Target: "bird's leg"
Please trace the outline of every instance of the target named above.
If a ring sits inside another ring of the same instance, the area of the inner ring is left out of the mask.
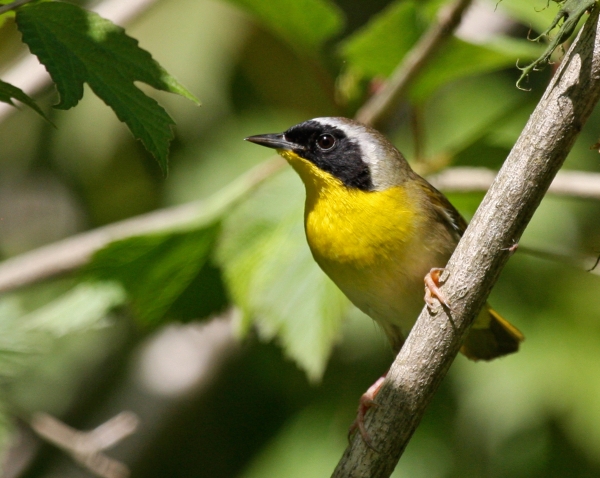
[[[388,372],[382,376],[374,383],[369,388],[361,397],[359,401],[359,405],[356,418],[349,429],[348,436],[349,440],[358,429],[361,436],[368,447],[376,451],[377,451],[372,444],[371,440],[365,426],[364,421],[366,413],[371,407],[377,407],[378,405],[374,401],[375,398],[382,386]]]
[[[445,269],[443,268],[432,268],[429,273],[425,276],[424,280],[425,286],[425,295],[424,299],[428,307],[431,309],[434,307],[435,303],[434,299],[437,299],[442,304],[447,307],[449,307],[449,303],[439,288],[440,284],[439,280],[441,275]]]

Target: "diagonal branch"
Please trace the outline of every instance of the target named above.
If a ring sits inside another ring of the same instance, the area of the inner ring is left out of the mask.
[[[574,42],[474,217],[448,264],[442,279],[445,283],[442,288],[443,295],[450,298],[451,308],[443,310],[439,305],[432,313],[424,309],[394,363],[376,400],[377,404],[367,416],[366,424],[376,451],[367,447],[358,433],[344,454],[332,477],[386,477],[390,476],[430,401],[450,366],[476,314],[481,308],[510,254],[509,247],[518,240],[566,157],[583,125],[600,97],[600,31],[597,7]]]
[[[20,7],[21,6],[32,1],[33,0],[17,0],[13,2],[12,3],[0,6],[0,15],[3,14]]]
[[[162,209],[111,224],[67,238],[0,262],[0,293],[9,291],[78,270],[90,261],[94,253],[105,247],[112,242],[141,235],[188,229],[215,218],[238,201],[268,178],[281,169],[286,164],[279,156],[260,164],[240,177],[228,186],[207,200],[201,200],[169,208]]]
[[[377,127],[381,124],[396,107],[412,82],[421,72],[428,62],[448,38],[450,38],[460,23],[462,15],[472,2],[472,0],[456,0],[451,4],[440,11],[437,22],[435,22],[408,53],[394,71],[383,89],[363,105],[357,113],[355,119],[360,122]]]

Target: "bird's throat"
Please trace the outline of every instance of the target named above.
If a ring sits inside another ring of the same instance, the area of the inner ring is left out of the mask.
[[[311,162],[287,150],[279,153],[292,165],[303,181],[306,187],[305,226],[308,243],[315,258],[324,269],[345,265],[352,268],[371,267],[392,258],[396,260],[406,252],[406,246],[411,242],[415,227],[414,203],[411,209],[409,195],[403,187],[399,186],[380,191],[366,191],[345,186],[342,181],[319,168]]]

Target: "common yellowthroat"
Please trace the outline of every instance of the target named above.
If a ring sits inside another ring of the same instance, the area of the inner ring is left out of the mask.
[[[466,228],[466,222],[445,196],[412,170],[403,155],[378,131],[349,119],[338,117],[325,117],[310,120],[291,127],[285,133],[250,136],[248,141],[277,150],[299,174],[306,188],[305,221],[306,237],[315,261],[353,303],[381,326],[396,352],[400,350],[423,305],[423,286],[425,278],[427,303],[436,298],[445,302],[437,287],[438,273],[446,264]],[[476,319],[460,351],[472,360],[488,360],[517,351],[524,335],[486,304]]]

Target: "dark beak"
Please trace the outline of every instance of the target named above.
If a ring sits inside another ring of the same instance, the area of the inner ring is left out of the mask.
[[[265,134],[261,135],[251,136],[244,139],[250,142],[270,148],[286,150],[303,149],[303,148],[296,144],[288,141],[285,139],[284,134]]]

